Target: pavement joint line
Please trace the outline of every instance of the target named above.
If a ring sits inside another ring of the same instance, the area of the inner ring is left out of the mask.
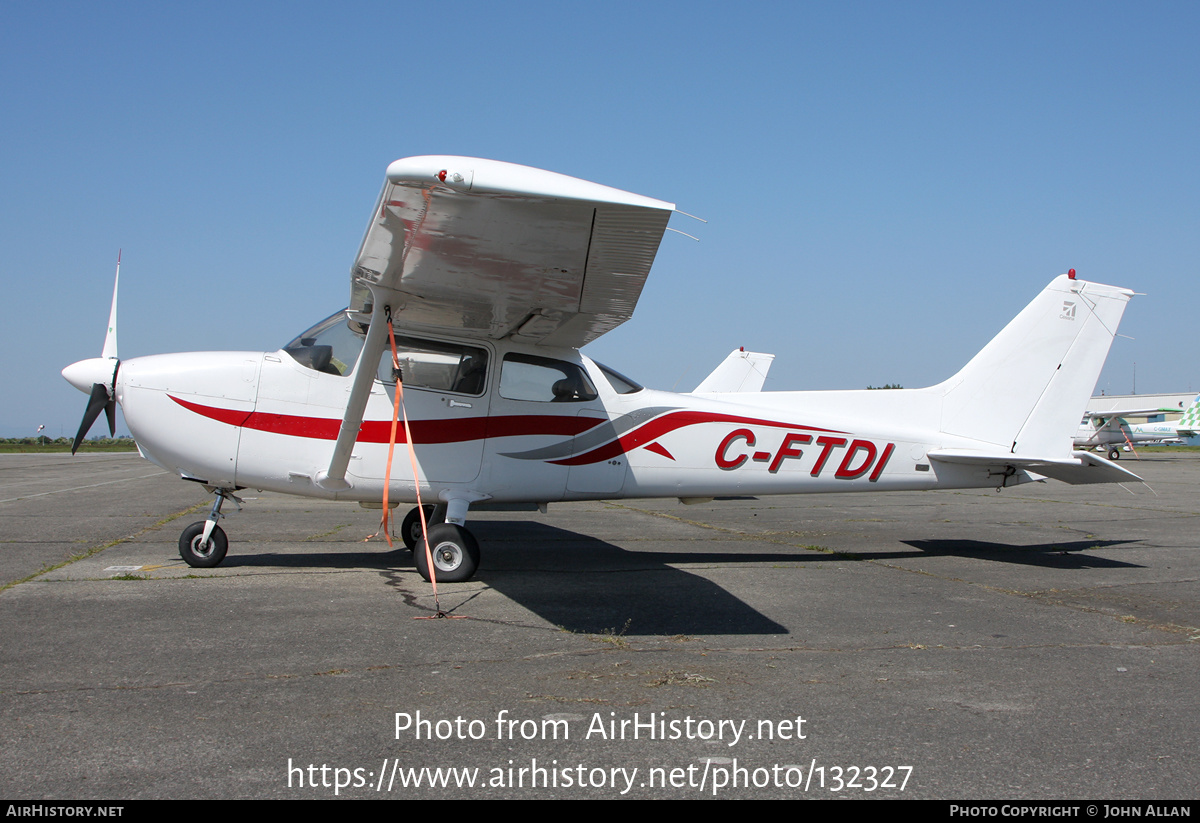
[[[228,568],[192,568],[176,564],[161,564],[155,571],[162,569],[184,571],[190,569],[190,574],[137,578],[144,581],[167,583],[183,580],[214,580],[236,578],[248,578],[303,575],[307,574],[320,576],[375,573],[380,570],[374,568],[326,569],[298,568],[287,570],[275,570],[261,571],[249,569],[243,572],[233,572]],[[54,578],[41,582],[56,583],[109,582],[114,580],[121,581],[119,577],[106,576],[102,577]],[[140,532],[126,538],[122,538],[101,548],[108,548],[139,536]],[[28,582],[30,578],[59,569],[61,565],[40,572],[21,582]],[[64,563],[87,558],[82,555]],[[209,572],[203,574],[197,572]]]
[[[18,585],[29,582],[41,576],[97,554],[107,549],[123,543],[131,541],[144,534],[155,530],[179,518],[207,507],[208,503],[204,501],[165,517],[154,523],[143,528],[132,534],[115,539],[72,556],[60,562],[44,568],[24,578],[0,585],[0,593]]]
[[[150,474],[133,477],[123,478],[79,486],[66,489],[59,489],[6,499],[0,500],[0,504],[4,503],[13,502],[62,493],[78,491],[85,489],[108,485],[135,480],[145,479],[168,474],[163,471],[158,471]]]
[[[239,573],[229,573],[222,569],[215,570],[223,573],[198,574],[195,572],[213,572],[214,569],[197,568],[185,575],[151,576],[137,577],[139,581],[167,583],[182,580],[213,580],[237,578],[248,578],[311,574],[323,576],[347,574],[359,574],[372,572],[374,569],[342,569],[316,570],[299,568],[289,571],[270,571]],[[104,577],[54,578],[44,581],[46,583],[70,583],[123,581],[121,577],[105,576]],[[184,571],[184,569],[174,565],[163,565],[163,569]],[[126,537],[119,542],[125,542]]]
[[[625,636],[626,645],[584,648],[498,658],[446,659],[405,664],[379,663],[348,668],[333,668],[322,671],[279,673],[246,673],[220,678],[200,678],[192,680],[132,685],[95,685],[78,687],[0,691],[19,696],[31,696],[87,692],[114,692],[147,691],[168,688],[211,686],[230,683],[295,679],[406,669],[424,671],[433,667],[485,666],[496,662],[557,658],[610,657],[614,654],[641,655],[658,654],[667,651],[700,658],[710,653],[725,653],[772,656],[789,653],[832,654],[853,654],[915,651],[922,652],[967,652],[1073,649],[1104,649],[1108,648],[1156,650],[1169,646],[1185,646],[1185,643],[1156,644],[1136,643],[1062,643],[987,645],[980,644],[958,645],[902,643],[887,645],[848,647],[782,646],[778,647],[724,646],[707,646],[689,648],[675,644],[668,646],[661,643],[639,645],[635,636]],[[566,632],[582,639],[605,639],[605,635],[594,633]],[[650,638],[671,639],[652,634]],[[833,682],[814,680],[807,683]],[[576,698],[561,698],[570,702]]]

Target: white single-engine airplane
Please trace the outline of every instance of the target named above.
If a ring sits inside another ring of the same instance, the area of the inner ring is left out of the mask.
[[[1158,415],[1178,410],[1159,408],[1131,409],[1119,409],[1107,411],[1085,412],[1073,441],[1076,448],[1107,450],[1110,461],[1119,459],[1121,446],[1167,441],[1181,441],[1200,433],[1200,396],[1196,396],[1180,420],[1129,424],[1123,417]]]
[[[227,537],[218,524],[222,503],[244,488],[381,505],[397,390],[389,331],[393,324],[402,393],[416,459],[398,458],[387,490],[392,501],[428,501],[428,547],[439,580],[470,579],[479,561],[479,546],[464,524],[471,507],[630,497],[678,497],[686,501],[728,495],[1001,487],[1049,477],[1070,483],[1120,482],[1139,478],[1097,455],[1072,450],[1071,440],[1132,291],[1060,275],[955,376],[929,389],[878,391],[759,392],[771,356],[735,352],[698,392],[679,394],[650,390],[581,354],[578,349],[631,317],[675,205],[554,173],[496,161],[429,155],[392,162],[351,272],[350,304],[275,352],[200,352],[117,359],[115,335],[116,292],[103,355],[64,368],[66,380],[91,395],[76,446],[104,408],[111,424],[117,402],[144,458],[216,494],[209,517],[183,530],[179,552],[190,566],[215,567],[227,554]],[[414,507],[401,528],[421,575],[429,579],[420,510]]]

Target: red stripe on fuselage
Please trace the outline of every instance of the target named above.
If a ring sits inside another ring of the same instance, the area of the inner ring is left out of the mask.
[[[416,444],[443,444],[499,437],[534,435],[556,435],[573,436],[602,422],[593,418],[551,415],[510,415],[506,416],[465,418],[457,420],[422,420],[410,422]],[[287,436],[336,441],[342,420],[260,412],[246,412],[199,404],[168,395],[175,402],[194,413],[230,425]],[[389,443],[391,420],[383,421],[363,421],[356,441],[367,443]],[[397,443],[406,442],[402,427],[397,433]]]

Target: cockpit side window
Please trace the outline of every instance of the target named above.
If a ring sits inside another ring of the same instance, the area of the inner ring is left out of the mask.
[[[406,389],[410,387],[480,396],[485,391],[488,354],[485,349],[461,344],[396,336],[396,343],[402,383]],[[377,376],[384,383],[394,383],[392,353],[389,345],[382,356]]]
[[[595,400],[598,396],[595,387],[581,366],[571,362],[533,355],[518,353],[508,353],[504,358],[501,373],[499,392],[505,399],[542,402],[581,402]]]
[[[364,336],[350,329],[346,313],[343,309],[304,332],[282,349],[302,366],[324,373],[345,376],[352,370],[364,344]]]

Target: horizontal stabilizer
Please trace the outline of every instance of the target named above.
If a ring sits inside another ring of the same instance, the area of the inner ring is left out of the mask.
[[[730,353],[718,367],[703,380],[692,393],[731,393],[760,392],[775,355],[748,351],[737,349]]]
[[[1002,473],[1009,468],[1031,472],[1071,484],[1082,484],[1141,481],[1140,477],[1113,462],[1088,452],[1076,451],[1068,458],[1039,458],[1013,454],[993,453],[965,450],[935,450],[928,453],[929,459],[940,462],[994,468],[998,473]]]

